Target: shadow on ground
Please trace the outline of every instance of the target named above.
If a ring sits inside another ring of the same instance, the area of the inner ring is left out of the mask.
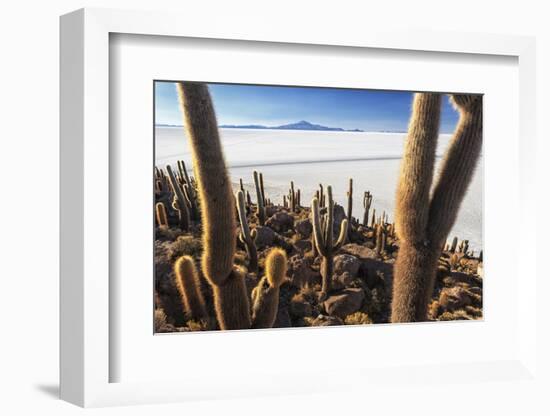
[[[41,392],[45,395],[55,399],[59,399],[59,385],[57,384],[40,384],[35,386],[36,390],[40,391]]]

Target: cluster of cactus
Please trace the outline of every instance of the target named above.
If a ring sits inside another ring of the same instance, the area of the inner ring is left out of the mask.
[[[315,197],[318,199],[320,208],[325,208],[326,196],[324,192],[324,188],[322,184],[319,184],[319,189],[316,193]]]
[[[332,196],[332,190],[331,186],[327,186],[328,204],[326,208],[327,213],[321,216],[320,211],[319,200],[316,196],[312,201],[312,211],[313,237],[316,250],[322,257],[321,268],[322,283],[321,294],[321,299],[326,298],[331,290],[331,282],[333,271],[333,259],[334,255],[341,247],[347,239],[348,220],[344,219],[341,224],[338,238],[335,242],[333,237],[334,217],[334,202]]]
[[[170,165],[167,165],[166,168],[168,173],[170,185],[172,190],[173,196],[172,207],[178,214],[179,225],[180,229],[184,231],[188,231],[190,222],[189,210],[191,203],[188,195],[186,196],[180,183],[176,178],[174,174]]]
[[[245,272],[234,264],[236,245],[236,225],[234,211],[235,201],[226,168],[214,110],[207,86],[203,83],[179,82],[177,86],[179,100],[185,119],[186,130],[193,157],[201,209],[203,228],[202,232],[203,250],[201,265],[202,272],[212,290],[217,321],[221,330],[269,327],[274,323],[278,307],[279,295],[278,289],[285,279],[287,258],[284,250],[272,249],[266,258],[266,277],[260,281],[261,285],[254,290],[253,306],[251,310],[245,282]],[[178,261],[180,277],[177,279],[184,285],[190,285],[189,292],[182,288],[182,293],[196,293],[197,279],[191,276],[183,276],[182,273],[195,274],[194,266],[189,266],[190,258]],[[255,180],[258,197],[258,206],[265,210],[263,190],[256,171]],[[241,190],[238,196],[240,210],[244,215],[244,195]],[[246,220],[241,220],[241,235],[246,234]]]
[[[462,240],[458,248],[458,251],[461,253],[466,254],[468,253],[469,245],[469,241],[467,240]]]
[[[471,255],[473,258],[473,251],[469,253],[469,240],[462,240],[459,245],[458,242],[458,238],[456,237],[455,236],[450,244],[445,244],[443,251],[447,251],[448,252],[453,253],[457,252],[466,255],[472,254]],[[480,252],[481,257],[482,256],[482,252]]]
[[[245,210],[247,215],[251,213],[251,208],[252,204],[250,195],[248,191],[244,189],[243,181],[241,177],[239,180],[239,188],[242,193],[243,193],[244,198],[244,204]]]
[[[471,180],[481,150],[482,140],[482,98],[478,95],[452,95],[451,99],[459,113],[459,121],[445,156],[437,182],[432,190],[433,175],[441,109],[441,94],[431,93],[416,93],[414,99],[412,116],[410,120],[397,190],[395,218],[397,234],[400,240],[400,246],[394,269],[394,275],[391,322],[398,322],[426,321],[428,305],[432,295],[438,262],[445,240],[455,221],[462,201]]]
[[[444,250],[445,251],[447,251],[454,254],[457,248],[458,240],[459,239],[455,236],[450,244],[447,244]]]
[[[283,194],[283,206],[288,209],[292,212],[297,212],[299,207],[301,206],[301,193],[300,189],[295,190],[293,181],[291,181],[290,186],[288,193],[288,197]]]
[[[154,170],[155,174],[154,176],[155,184],[155,191],[156,195],[160,195],[163,192],[168,190],[168,181],[166,176],[163,170],[155,166]]]
[[[188,231],[191,221],[195,221],[199,220],[199,210],[197,206],[195,189],[196,185],[193,180],[188,174],[183,161],[178,161],[178,170],[174,172],[170,165],[166,166],[167,175],[164,169],[155,167],[155,193],[158,197],[164,193],[171,197],[172,202],[171,205],[172,209],[177,213],[179,228],[183,231]]]

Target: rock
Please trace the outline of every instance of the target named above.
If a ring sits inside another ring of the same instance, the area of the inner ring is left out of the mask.
[[[291,282],[292,286],[300,288],[306,285],[311,285],[318,279],[318,275],[310,268],[310,264],[308,260],[299,255],[293,255],[289,260],[287,274]]]
[[[334,220],[334,227],[335,233],[339,233],[340,228],[342,221],[346,218],[346,214],[344,208],[340,205],[336,204],[335,203],[333,216]]]
[[[330,316],[336,316],[342,318],[357,311],[361,308],[363,300],[365,299],[365,294],[362,288],[348,288],[337,294],[330,296],[324,303],[325,309]]]
[[[270,205],[265,207],[266,216],[269,218],[270,217],[280,210],[281,209],[277,206],[273,205]]]
[[[333,271],[335,275],[340,275],[347,272],[351,277],[355,277],[357,275],[359,268],[361,264],[359,260],[355,256],[348,254],[341,254],[334,257],[334,266]]]
[[[340,275],[338,275],[334,274],[332,277],[332,281],[331,286],[333,290],[339,290],[344,289],[349,286],[350,286],[353,281],[353,278],[349,272],[345,272]]]
[[[267,226],[280,233],[288,230],[293,228],[294,224],[294,218],[288,213],[284,211],[277,212],[266,221],[266,226]]]
[[[312,224],[310,220],[306,218],[306,219],[299,220],[294,224],[294,228],[297,233],[303,238],[308,238],[311,236],[313,229]]]
[[[440,307],[447,311],[452,311],[471,305],[472,300],[467,290],[459,286],[448,288],[443,288],[440,293],[439,302]]]
[[[173,269],[173,266],[170,257],[171,249],[171,242],[161,242],[156,239],[154,246],[155,253],[154,257],[155,265],[155,275],[159,281],[159,277],[167,275],[171,273]]]
[[[383,272],[372,269],[370,270],[366,270],[365,277],[365,282],[369,289],[372,289],[378,286],[384,286],[385,282]]]
[[[378,257],[376,254],[375,250],[372,249],[365,245],[362,245],[351,243],[343,246],[341,251],[348,254],[352,255],[360,259],[377,259]]]
[[[277,314],[276,319],[273,326],[275,328],[287,328],[292,326],[291,322],[288,308],[284,307],[283,308],[279,306],[279,308]]]
[[[312,315],[312,307],[310,303],[299,294],[297,294],[291,299],[290,306],[290,312],[293,316],[298,317],[304,317]]]
[[[319,315],[318,317],[314,319],[311,323],[311,326],[335,326],[344,325],[344,321],[341,318],[334,316]]]
[[[345,211],[343,207],[337,204],[334,204],[333,217],[333,229],[334,233],[336,236],[339,234],[341,223],[346,217],[346,215]],[[327,208],[325,207],[319,210],[321,215],[326,214],[327,210]]]
[[[481,296],[482,294],[482,289],[479,287],[474,286],[469,289],[471,293]]]
[[[257,248],[260,249],[264,248],[267,246],[271,246],[277,238],[277,234],[270,228],[265,226],[258,226],[255,228],[257,235],[255,242]]]
[[[338,280],[346,287],[352,284],[354,278],[353,277],[349,272],[343,272],[338,278]]]
[[[312,244],[310,240],[299,240],[294,243],[294,245],[297,250],[303,253],[310,251],[311,251],[312,247]]]

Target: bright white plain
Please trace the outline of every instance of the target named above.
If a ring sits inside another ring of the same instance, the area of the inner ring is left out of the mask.
[[[82,410],[54,399],[57,381],[58,287],[57,244],[58,104],[58,16],[82,6],[178,9],[190,15],[202,12],[211,15],[215,2],[204,1],[201,5],[180,5],[166,1],[95,1],[86,2],[64,1],[41,2],[29,1],[4,5],[1,28],[5,56],[12,56],[11,65],[2,66],[2,79],[9,80],[3,87],[2,111],[5,143],[9,146],[2,154],[2,175],[6,199],[17,202],[21,220],[14,219],[13,206],[2,204],[3,299],[0,304],[5,334],[0,361],[3,373],[1,410],[7,414],[43,413],[72,414]],[[237,0],[225,5],[221,2],[215,5],[220,14],[234,20],[236,29],[249,18],[261,25],[266,20],[285,22],[283,26],[320,24],[337,30],[348,25],[373,25],[389,19],[394,26],[411,26],[447,30],[536,35],[538,59],[538,131],[542,132],[546,121],[542,114],[550,114],[550,105],[543,99],[550,91],[550,34],[543,2],[525,0],[520,3],[462,1],[456,9],[435,1],[395,1],[385,6],[379,2],[371,5],[342,1],[323,8],[323,2],[315,2],[315,22],[308,22],[313,5],[281,1],[271,7]],[[153,409],[149,407],[103,409],[95,412],[101,414],[149,414],[154,411],[169,414],[254,414],[260,406],[264,414],[312,412],[319,414],[350,413],[366,406],[369,411],[390,414],[405,411],[421,414],[466,414],[474,408],[480,413],[545,414],[549,409],[543,395],[549,387],[539,384],[535,390],[531,384],[488,383],[474,391],[465,384],[439,386],[435,383],[453,374],[436,374],[431,397],[419,396],[414,388],[396,393],[397,387],[387,386],[375,395],[339,392],[325,397],[279,397],[167,405]],[[540,134],[538,141],[538,178],[540,190],[548,178],[548,164],[546,160],[550,147]],[[548,234],[548,219],[540,214],[536,226],[539,230],[538,249],[540,253],[548,252],[548,242],[542,237]],[[540,352],[549,352],[548,333],[540,331],[538,336]],[[549,373],[547,356],[539,354],[538,369],[546,378]],[[549,212],[548,198],[543,195],[539,198],[538,213]],[[548,310],[539,301],[538,320],[548,322]],[[548,283],[542,280],[538,289],[540,293],[548,293]],[[21,183],[13,180],[14,172],[19,172]],[[31,202],[29,183],[33,185]]]
[[[373,195],[371,214],[375,209],[379,216],[384,212],[389,216],[389,221],[393,222],[395,195],[400,163],[406,133],[293,131],[222,128],[220,133],[233,190],[237,191],[241,178],[245,190],[249,191],[255,202],[252,171],[257,170],[262,172],[267,196],[275,203],[282,203],[283,198],[288,192],[290,181],[294,181],[295,187],[301,190],[304,205],[309,205],[320,183],[331,185],[335,202],[344,208],[347,199],[348,179],[352,177],[354,186],[353,217],[361,218],[364,211],[362,197],[364,191],[369,190]],[[456,236],[461,240],[468,240],[470,249],[478,253],[482,249],[483,177],[483,162],[481,157],[453,228],[449,234],[449,240]],[[163,167],[167,164],[174,165],[179,158],[191,167],[191,155],[184,127],[155,127],[155,165]],[[441,134],[438,142],[436,168],[437,172],[452,135]]]

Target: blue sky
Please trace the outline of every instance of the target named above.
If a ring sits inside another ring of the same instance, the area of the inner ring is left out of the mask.
[[[409,118],[412,99],[412,92],[341,89],[331,88],[313,88],[223,84],[209,84],[219,124],[234,124],[238,125],[255,124],[274,126],[296,122],[302,120],[330,127],[340,127],[346,129],[359,129],[367,131],[406,131]],[[171,82],[155,82],[155,100],[156,124],[182,125],[182,117],[179,109],[175,85]],[[449,133],[453,131],[459,116],[449,103],[448,99],[444,99],[441,126],[441,133]]]

